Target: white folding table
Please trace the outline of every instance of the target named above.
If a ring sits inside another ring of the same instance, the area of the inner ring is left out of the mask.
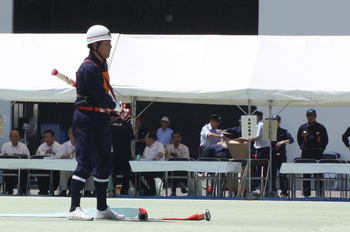
[[[129,161],[131,168],[133,172],[160,172],[177,171],[200,172],[224,173],[238,173],[242,171],[241,164],[242,163],[236,162],[211,161],[203,161],[199,162],[195,161],[190,161],[186,162],[182,161]],[[137,195],[137,190],[135,195]]]
[[[77,163],[78,162],[74,159],[2,159],[0,163],[0,169],[30,169],[49,170],[72,171],[76,170]]]
[[[291,175],[292,179],[290,186],[292,191],[291,191],[293,195],[289,197],[295,197],[295,186],[294,182],[295,174],[309,174],[320,173],[325,174],[323,173],[332,174],[349,174],[350,172],[350,164],[345,164],[325,163],[283,163],[280,170],[280,173],[288,174]]]

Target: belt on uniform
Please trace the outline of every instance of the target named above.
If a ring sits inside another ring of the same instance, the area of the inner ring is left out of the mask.
[[[107,109],[103,108],[95,107],[91,106],[91,107],[78,106],[77,109],[91,111],[99,112],[104,113],[108,113],[108,114],[110,113]]]
[[[306,150],[322,150],[322,148],[309,148],[307,149],[303,149]]]

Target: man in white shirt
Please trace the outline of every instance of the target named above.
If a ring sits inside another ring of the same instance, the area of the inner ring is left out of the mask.
[[[267,140],[263,140],[263,114],[261,111],[257,111],[256,110],[255,115],[257,115],[257,123],[258,121],[257,128],[257,138],[253,139],[255,140],[254,147],[256,150],[257,158],[262,159],[266,159],[270,160],[270,142]],[[261,176],[261,171],[262,167],[258,166],[254,175],[255,176]],[[260,185],[260,181],[259,180],[255,180],[252,186],[253,189],[258,187]],[[264,178],[267,174],[266,172],[268,167],[264,167],[264,174],[263,172]]]
[[[16,130],[12,130],[9,137],[10,138],[10,142],[8,142],[4,143],[1,149],[2,154],[12,155],[19,154],[23,155],[21,154],[27,155],[28,159],[30,157],[30,153],[26,145],[20,142],[19,143],[20,137],[20,133]],[[4,181],[6,184],[6,192],[9,194],[13,194],[13,190],[17,181],[17,178],[13,177],[4,177]],[[20,184],[19,189],[21,190],[20,195],[26,195],[27,172],[26,170],[21,170]],[[6,170],[6,172],[14,172],[11,170]]]
[[[75,142],[74,138],[72,134],[72,128],[69,128],[67,135],[67,136],[71,139],[63,144],[62,143],[63,155],[59,158],[64,159],[71,159],[75,158]],[[68,186],[68,182],[69,178],[73,175],[73,171],[60,171],[60,191],[59,196],[66,196],[67,194]]]
[[[179,131],[175,131],[172,133],[172,137],[171,140],[173,143],[174,144],[170,144],[165,147],[165,154],[166,160],[173,157],[188,158],[190,158],[189,154],[189,150],[188,147],[181,143],[181,139],[182,139]]]
[[[257,111],[256,110],[255,115],[257,115],[257,136],[254,140],[253,138],[252,141],[255,141],[254,146],[256,150],[258,158],[269,159],[269,148],[270,144],[268,140],[263,140],[263,113],[259,111]]]
[[[63,154],[63,152],[62,145],[55,141],[55,135],[53,131],[52,130],[48,130],[44,132],[44,138],[45,142],[38,147],[36,154],[39,155],[43,155],[52,156],[58,158],[60,158]],[[39,190],[38,194],[41,195],[47,195],[48,193],[50,181],[49,178],[45,177],[37,177]],[[59,172],[57,171],[53,171],[53,190],[57,189],[59,182]],[[50,173],[47,171],[40,171],[40,173]]]
[[[45,142],[40,145],[37,150],[36,154],[39,155],[46,155],[53,156],[59,158],[63,155],[62,145],[59,143],[55,141],[55,135],[53,131],[52,130],[48,130],[44,132],[44,140]]]
[[[200,135],[200,146],[205,145],[217,144],[217,143],[221,141],[221,139],[223,136],[219,131],[218,127],[221,122],[221,116],[216,114],[214,114],[209,116],[210,122],[204,126],[202,128]]]
[[[29,159],[30,157],[30,153],[26,145],[20,142],[19,143],[20,137],[19,132],[16,130],[12,130],[9,137],[10,138],[10,142],[4,143],[1,149],[2,154],[12,155],[19,154],[26,154]]]
[[[257,116],[257,122],[256,129],[257,135],[256,137],[251,139],[251,142],[254,142],[254,147],[256,152],[257,158],[262,159],[266,159],[270,160],[270,144],[269,140],[263,140],[263,114],[262,112],[257,110],[257,111],[253,114]],[[254,176],[261,176],[261,168],[262,167],[258,166],[255,171]],[[253,190],[259,186],[261,181],[257,180],[256,179],[253,183],[252,188]],[[247,138],[239,138],[239,139],[242,143],[250,140]],[[267,168],[268,167],[264,167],[264,176],[266,176]]]
[[[61,159],[75,159],[75,139],[72,132],[72,127],[70,127],[67,132],[67,136],[68,136],[70,140],[66,142],[62,145],[63,152],[60,158]],[[73,171],[60,171],[60,192],[59,196],[66,196],[67,194],[68,186],[68,182],[69,178],[73,175]],[[93,196],[94,187],[93,178],[92,176],[87,179],[87,180],[84,187],[84,196]]]
[[[158,142],[157,139],[157,135],[153,132],[151,131],[146,135],[145,140],[146,145],[147,145],[144,151],[143,156],[145,160],[160,161],[165,161],[165,155],[164,157],[165,151],[164,146],[162,146],[162,143]]]
[[[176,131],[175,130],[172,134],[172,140],[173,144],[170,144],[165,147],[165,151],[166,161],[170,158],[176,157],[183,158],[190,158],[189,154],[189,150],[187,146],[183,145],[181,142],[181,137],[180,132]],[[182,181],[177,179],[173,179],[172,186],[172,196],[176,196],[176,190],[177,184],[179,181],[180,185],[181,191],[182,193],[186,193],[188,192],[186,188],[186,187]],[[174,172],[174,175],[179,176],[187,176],[189,172],[179,171],[178,172]]]
[[[164,147],[171,143],[171,136],[173,132],[173,130],[169,128],[169,126],[170,122],[168,117],[164,116],[160,121],[161,126],[162,127],[157,130],[157,140],[162,143]]]
[[[163,144],[157,141],[157,135],[152,131],[151,131],[146,135],[145,139],[146,147],[143,154],[143,160],[148,161],[165,161],[165,156],[164,158],[165,150]],[[143,172],[142,171],[141,176],[145,176],[144,177],[147,182],[149,186],[149,190],[148,188],[142,181],[141,184],[141,189],[143,189],[145,197],[146,196],[154,196],[156,195],[156,191],[154,178],[158,177],[163,175],[163,172]],[[134,185],[135,187],[135,175],[136,175],[133,171],[130,175],[130,179]]]

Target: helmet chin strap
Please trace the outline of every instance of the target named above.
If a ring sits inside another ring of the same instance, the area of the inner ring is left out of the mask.
[[[93,45],[91,50],[96,52],[102,59],[103,61],[107,61],[106,60],[98,51],[98,49],[100,45],[100,41],[98,42],[97,43],[97,49],[95,50],[93,49]]]

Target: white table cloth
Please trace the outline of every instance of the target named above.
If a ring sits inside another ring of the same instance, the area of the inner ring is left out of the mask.
[[[77,165],[77,161],[74,159],[1,159],[0,162],[0,169],[30,169],[51,170],[73,171],[75,170]]]
[[[153,172],[180,171],[203,172],[234,173],[238,173],[242,171],[241,167],[241,163],[235,162],[231,162],[209,161],[129,161],[133,172]]]
[[[294,174],[311,173],[309,174],[318,173],[332,173],[345,174],[349,174],[350,172],[350,164],[344,164],[324,163],[283,163],[280,170],[280,173],[290,174]]]

